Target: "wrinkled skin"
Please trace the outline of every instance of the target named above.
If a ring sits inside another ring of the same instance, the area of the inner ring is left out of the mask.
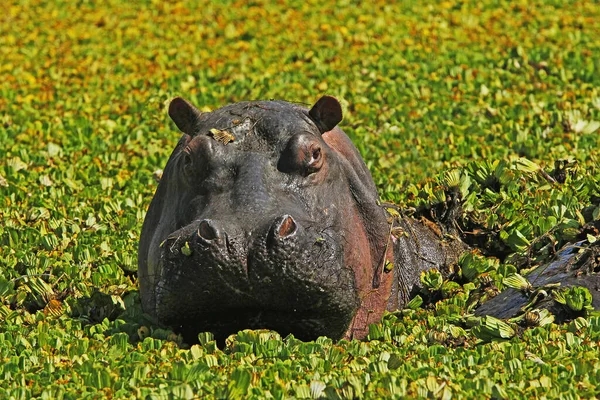
[[[358,152],[346,135],[336,126],[342,117],[340,104],[334,98],[325,96],[309,110],[280,100],[237,103],[209,113],[202,113],[184,99],[176,98],[170,105],[169,114],[183,134],[164,169],[162,178],[144,221],[139,248],[139,278],[143,309],[163,324],[182,332],[187,341],[193,341],[198,332],[211,331],[220,339],[243,328],[271,328],[306,340],[325,335],[335,338],[365,336],[368,323],[376,322],[386,309],[394,274],[382,274],[382,267],[393,257],[385,211],[377,203],[377,194],[370,174]]]

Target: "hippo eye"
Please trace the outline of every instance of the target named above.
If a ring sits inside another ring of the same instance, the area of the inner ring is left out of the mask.
[[[314,149],[312,153],[312,159],[310,163],[311,164],[313,164],[317,162],[321,159],[321,149],[319,148],[315,149]]]
[[[294,136],[290,139],[278,162],[278,169],[283,172],[290,173],[298,173],[304,176],[307,176],[320,170],[323,164],[325,156],[320,142],[311,134],[306,134],[302,133]]]
[[[322,151],[320,147],[321,146],[315,145],[315,146],[311,148],[310,155],[310,159],[306,161],[308,161],[307,165],[309,172],[310,173],[315,172],[321,168],[322,164]]]

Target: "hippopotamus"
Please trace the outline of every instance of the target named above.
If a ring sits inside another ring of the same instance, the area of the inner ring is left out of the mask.
[[[384,312],[400,309],[421,289],[419,277],[423,271],[434,268],[449,276],[460,255],[469,248],[456,232],[446,232],[444,227],[429,219],[405,216],[380,203],[375,184],[358,150],[338,125],[342,119],[342,109],[335,97],[323,96],[310,108],[284,101],[255,101],[235,103],[211,112],[202,112],[188,101],[178,97],[171,101],[168,113],[182,134],[167,163],[143,223],[138,254],[138,270],[142,308],[159,323],[180,332],[187,343],[196,341],[198,333],[208,331],[219,341],[245,328],[267,328],[305,340],[326,336],[336,339],[366,338],[369,324],[379,322]],[[515,300],[509,308],[503,295],[493,298],[483,313],[507,318],[517,313],[526,301],[520,293],[512,293]],[[594,292],[594,306],[600,305],[600,294]],[[540,273],[557,275],[557,267]]]
[[[209,331],[221,339],[244,328],[268,328],[306,340],[324,335],[334,338],[365,338],[369,324],[379,321],[385,310],[395,310],[407,303],[420,271],[433,267],[442,269],[453,261],[439,236],[418,220],[404,220],[392,226],[394,221],[380,204],[374,182],[360,154],[349,138],[337,125],[342,119],[342,109],[335,97],[323,96],[309,109],[297,104],[281,101],[255,101],[232,104],[211,112],[202,112],[183,98],[172,99],[168,113],[182,134],[168,161],[145,218],[141,234],[138,255],[140,292],[143,310],[159,322],[183,334],[184,339],[193,341],[199,332]],[[418,250],[410,235],[424,238]]]

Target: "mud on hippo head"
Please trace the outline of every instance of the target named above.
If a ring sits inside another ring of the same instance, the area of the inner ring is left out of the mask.
[[[391,252],[386,253],[389,228],[384,211],[377,205],[377,193],[368,169],[350,139],[336,126],[342,119],[341,106],[335,98],[324,96],[310,110],[284,101],[264,101],[236,103],[205,114],[180,97],[170,103],[169,114],[183,134],[169,159],[143,225],[139,249],[139,278],[143,309],[162,323],[182,332],[186,340],[194,341],[198,332],[211,331],[221,339],[244,328],[269,328],[304,339],[313,339],[323,334],[333,338],[366,336],[368,324],[378,320],[386,306],[391,281],[381,270]]]

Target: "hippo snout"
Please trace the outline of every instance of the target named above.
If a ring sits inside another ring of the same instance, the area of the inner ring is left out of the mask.
[[[286,214],[277,218],[276,218],[270,226],[267,247],[275,246],[283,240],[293,237],[298,232],[298,225],[295,219],[290,214]],[[208,245],[214,243],[218,245],[222,244],[226,244],[226,238],[233,236],[226,231],[218,222],[210,219],[204,219],[199,222],[197,231],[196,233],[202,243]],[[249,236],[252,234],[247,234],[244,236]]]
[[[293,246],[296,238],[304,231],[294,217],[288,214],[274,218],[270,218],[264,223],[254,228],[241,228],[233,224],[221,222],[211,219],[201,219],[171,234],[164,244],[165,250],[169,259],[180,257],[191,257],[194,252],[198,252],[205,258],[225,258],[219,263],[228,263],[232,256],[237,256],[243,263],[247,272],[249,253],[258,254],[275,250],[280,251],[287,246]],[[197,265],[200,269],[203,264],[210,265],[207,261]]]
[[[236,330],[273,326],[281,332],[293,332],[301,338],[313,336],[301,333],[308,327],[313,330],[322,324],[322,334],[336,326],[319,322],[321,311],[340,313],[340,319],[351,311],[339,312],[345,308],[356,308],[351,272],[339,264],[340,250],[335,240],[329,240],[333,234],[310,229],[315,223],[300,221],[288,213],[276,217],[266,217],[263,222],[251,228],[242,228],[234,223],[207,218],[198,220],[172,233],[162,246],[162,273],[156,289],[157,315],[160,321],[170,326],[184,325],[184,335],[190,329],[191,341],[195,332],[210,330],[222,338]],[[337,329],[341,336],[347,322],[339,321]]]

